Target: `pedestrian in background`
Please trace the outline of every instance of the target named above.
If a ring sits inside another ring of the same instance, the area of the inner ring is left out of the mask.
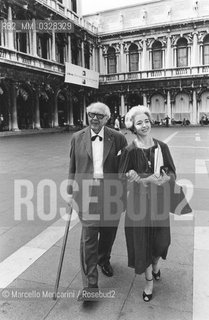
[[[114,128],[115,130],[120,131],[120,123],[119,116],[117,116],[114,123]]]
[[[169,123],[170,117],[168,115],[165,117],[166,127],[169,127]]]
[[[127,144],[125,137],[121,133],[105,126],[110,116],[110,111],[108,106],[100,102],[96,102],[87,107],[87,111],[89,127],[86,128],[74,134],[71,143],[69,173],[69,179],[76,182],[77,186],[76,190],[72,190],[71,184],[68,189],[70,205],[77,204],[77,210],[82,226],[82,230],[80,244],[80,250],[81,270],[83,282],[83,289],[78,300],[82,300],[88,293],[98,289],[98,275],[97,264],[101,267],[101,271],[108,277],[113,276],[113,269],[110,263],[110,257],[111,251],[116,234],[119,218],[115,221],[114,225],[105,224],[105,206],[108,200],[104,198],[104,183],[109,179],[113,179],[116,175],[118,178],[118,155]],[[81,188],[86,181],[90,181],[90,195],[87,199],[87,203],[84,203],[87,191]],[[99,216],[99,220],[95,219],[95,215]]]
[[[169,208],[164,209],[163,188],[168,184],[170,179],[175,180],[175,168],[168,146],[164,143],[156,139],[151,137],[151,115],[149,109],[144,106],[136,106],[130,109],[125,118],[125,126],[135,134],[135,138],[130,145],[126,147],[122,154],[119,169],[120,174],[123,179],[128,179],[128,194],[125,223],[125,232],[128,255],[128,266],[134,268],[136,274],[140,274],[145,273],[146,284],[143,293],[143,300],[147,302],[151,300],[153,289],[153,278],[159,280],[161,276],[159,261],[160,258],[166,259],[167,254],[170,243],[170,233]]]

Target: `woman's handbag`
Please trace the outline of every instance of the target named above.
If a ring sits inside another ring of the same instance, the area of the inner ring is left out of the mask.
[[[192,212],[192,209],[185,196],[185,194],[182,186],[179,185],[174,181],[170,183],[170,212],[174,214],[181,215],[187,214]]]

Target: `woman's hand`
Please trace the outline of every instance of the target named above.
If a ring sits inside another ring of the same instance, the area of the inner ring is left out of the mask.
[[[140,183],[138,182],[142,179],[140,177],[135,170],[129,170],[126,174],[127,179],[128,177],[128,182],[134,182],[134,181],[138,183]]]

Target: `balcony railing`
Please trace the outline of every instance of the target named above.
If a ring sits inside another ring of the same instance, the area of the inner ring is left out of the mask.
[[[128,81],[140,80],[145,79],[159,79],[168,77],[173,77],[186,76],[209,73],[209,66],[193,66],[195,67],[174,68],[155,70],[150,70],[134,72],[122,73],[109,74],[105,75],[104,74],[100,75],[100,82],[104,82],[103,83],[107,82]]]
[[[37,56],[37,57],[24,53],[13,50],[10,50],[6,48],[0,47],[0,62],[3,63],[3,62],[9,64],[21,66],[30,69],[38,70],[44,72],[48,72],[63,76],[65,70],[63,64],[57,63],[57,62],[44,59]]]
[[[55,0],[36,0],[36,1],[59,13],[62,17],[63,18],[68,18],[74,22],[75,24],[80,26],[95,34],[99,33],[98,32],[98,28],[96,27],[88,21],[80,17],[74,12],[69,9],[59,2]]]

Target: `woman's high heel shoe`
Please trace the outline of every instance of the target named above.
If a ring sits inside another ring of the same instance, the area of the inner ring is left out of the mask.
[[[149,302],[152,298],[152,292],[151,294],[147,294],[144,290],[142,295],[143,297],[143,299],[145,302]],[[153,279],[146,279],[146,281],[153,281]]]
[[[153,276],[156,281],[160,280],[161,274],[160,269],[156,274],[153,270],[152,273]]]

